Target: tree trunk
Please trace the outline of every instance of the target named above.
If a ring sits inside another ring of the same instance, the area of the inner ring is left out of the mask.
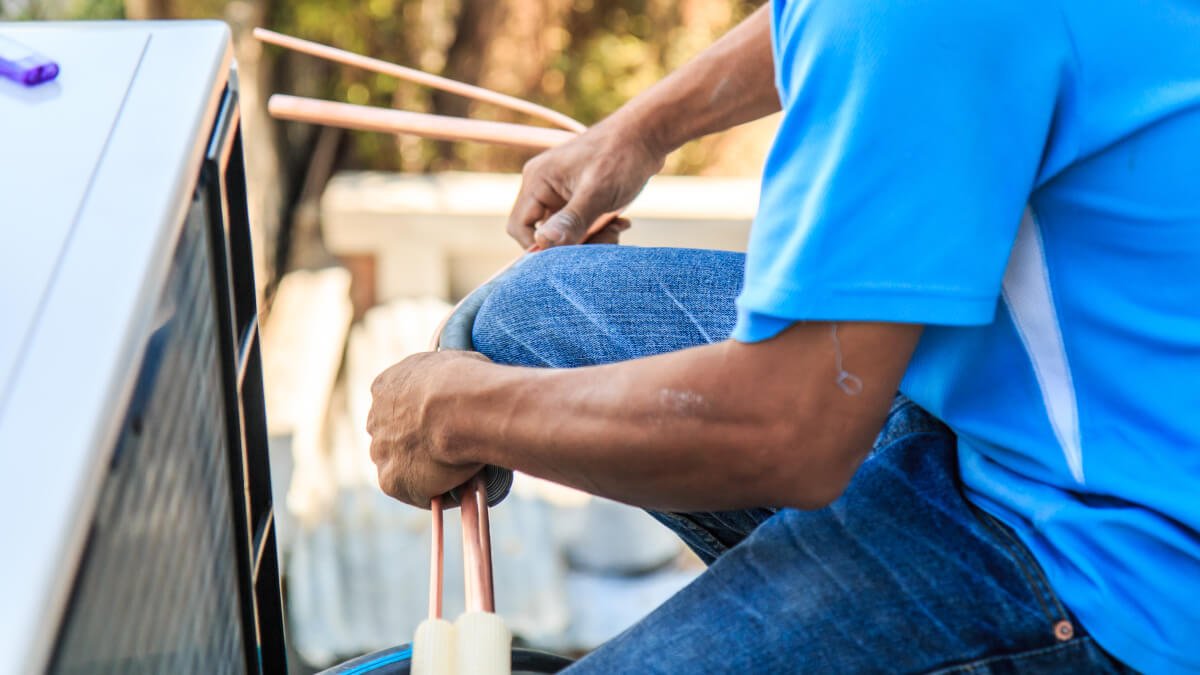
[[[166,19],[171,17],[169,4],[168,0],[125,0],[125,15],[127,19],[136,20]]]
[[[479,83],[483,74],[490,45],[504,16],[506,3],[495,0],[462,0],[459,14],[456,21],[455,37],[447,51],[443,76],[473,84]],[[432,95],[433,111],[438,114],[466,117],[470,108],[469,99],[436,90]],[[437,145],[438,160],[447,161],[453,158],[453,143],[440,141]]]

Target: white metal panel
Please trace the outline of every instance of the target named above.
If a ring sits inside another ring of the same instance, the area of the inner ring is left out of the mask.
[[[0,238],[0,384],[0,411],[9,392],[6,387],[73,224],[112,127],[149,38],[149,30],[105,32],[38,30],[35,24],[0,24],[0,35],[15,39],[58,61],[62,69],[57,81],[29,88],[0,77]]]
[[[20,546],[0,559],[0,672],[38,672],[44,667],[68,593],[100,483],[146,339],[158,295],[167,274],[171,249],[192,194],[231,59],[227,28],[218,22],[116,24],[48,24],[29,28],[30,34],[59,32],[74,36],[127,31],[149,32],[150,40],[82,206],[12,380],[11,394],[0,414],[0,529],[6,542]]]

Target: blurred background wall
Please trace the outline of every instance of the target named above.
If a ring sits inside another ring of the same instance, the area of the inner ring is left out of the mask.
[[[452,302],[518,252],[502,231],[528,152],[493,146],[449,143],[273,122],[266,114],[265,98],[278,92],[482,119],[528,122],[514,113],[261,45],[249,37],[252,27],[261,26],[455,78],[541,103],[591,125],[711,43],[761,3],[747,0],[0,0],[0,20],[208,18],[226,21],[232,29],[238,66],[256,265],[264,314],[264,362],[273,477],[294,672],[303,673],[361,653],[408,640],[424,613],[429,515],[385,498],[376,485],[364,428],[371,381],[380,370],[425,346]],[[525,644],[570,653],[585,652],[629,625],[699,573],[699,566],[668,533],[640,511],[519,475],[513,495],[493,513],[498,609]],[[628,212],[635,224],[625,243],[740,249],[756,207],[758,174],[776,122],[768,119],[688,144],[668,159],[665,179],[655,179]],[[448,517],[447,610],[452,616],[462,606],[455,514]]]

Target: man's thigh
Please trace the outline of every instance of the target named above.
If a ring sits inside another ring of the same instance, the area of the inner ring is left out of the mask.
[[[589,673],[834,673],[851,672],[906,673],[941,671],[1048,673],[1113,672],[1119,668],[1083,634],[1054,595],[1030,554],[997,522],[969,506],[958,488],[953,435],[936,429],[915,428],[889,439],[867,460],[841,499],[820,511],[782,510],[761,524],[742,543],[724,552],[702,576],[638,624],[585,658],[568,672]]]

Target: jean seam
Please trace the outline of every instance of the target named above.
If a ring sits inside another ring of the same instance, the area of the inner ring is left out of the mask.
[[[940,435],[944,433],[944,428],[937,425],[922,426],[913,425],[913,428],[908,428],[894,436],[885,436],[881,432],[880,437],[871,450],[872,454],[880,453],[897,443],[916,435],[927,434]],[[900,405],[890,410],[884,425],[885,430],[889,427],[893,420],[910,409],[915,409],[928,416],[925,411],[912,401],[906,401]]]
[[[1026,548],[1004,524],[990,514],[972,505],[972,510],[976,512],[977,518],[1001,540],[1001,544],[1011,553],[1015,562],[1022,572],[1042,607],[1043,612],[1051,623],[1070,618],[1068,614],[1037,561]]]
[[[707,515],[727,530],[733,532],[741,529],[742,524],[734,524],[724,517],[724,512],[709,512]],[[749,531],[745,532],[743,539],[748,536],[770,517],[755,524]]]
[[[718,540],[707,530],[694,521],[690,519],[687,515],[674,512],[659,512],[680,524],[690,532],[698,537],[706,544],[712,548],[714,560],[728,550],[728,547],[723,544]]]
[[[873,449],[873,453],[881,453],[886,451],[902,441],[910,441],[919,436],[927,436],[942,437],[941,431],[934,429],[919,429],[917,430],[909,430],[904,432],[900,435],[890,438],[883,443],[878,445]]]
[[[1032,553],[1016,536],[1012,531],[989,514],[989,516],[1012,542],[1014,546],[1026,561],[1033,575],[1037,578],[1050,602],[1054,605],[1058,613],[1058,618],[1065,620],[1071,619],[1069,614],[1050,583],[1043,569]]]
[[[1083,636],[1067,642],[1062,642],[1024,651],[989,656],[927,672],[924,675],[949,675],[955,673],[963,673],[972,672],[995,663],[1006,662],[1015,663],[1034,657],[1041,656],[1065,649],[1076,649],[1093,642],[1091,636]]]

